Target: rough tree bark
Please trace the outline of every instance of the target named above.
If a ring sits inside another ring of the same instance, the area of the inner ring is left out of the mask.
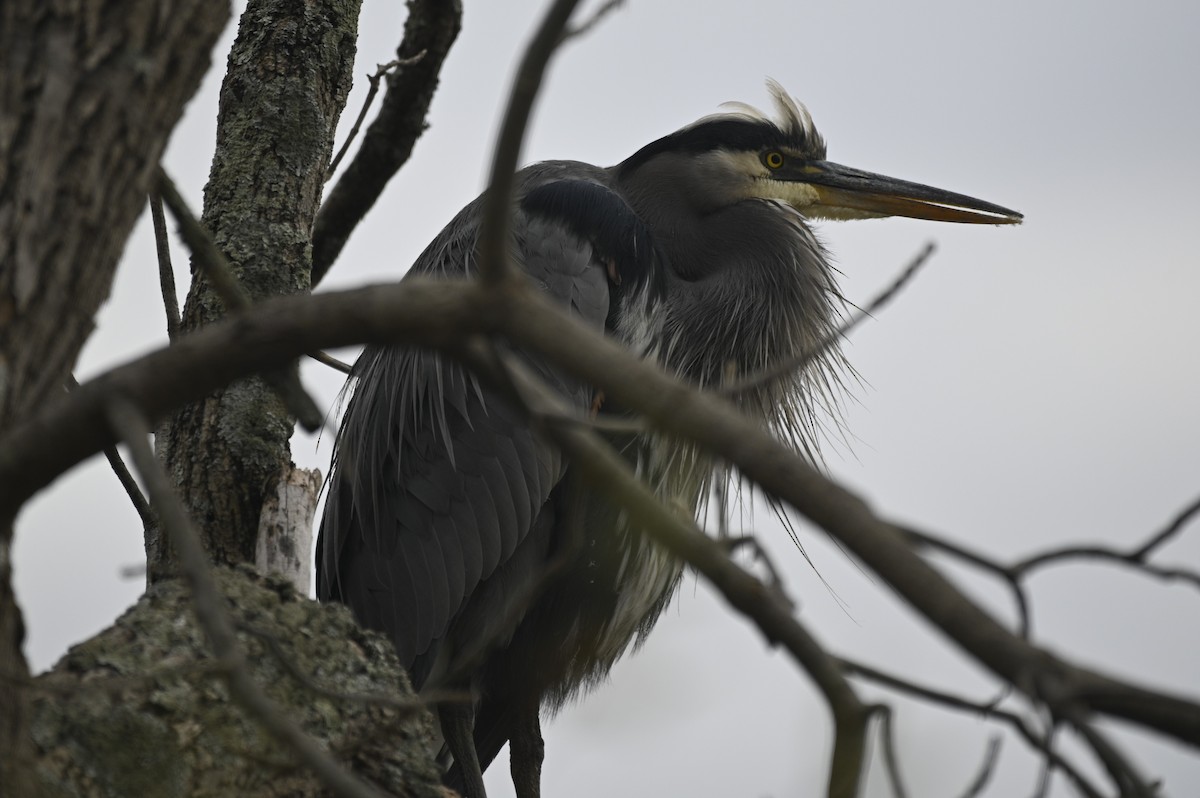
[[[243,15],[221,93],[216,150],[205,194],[203,222],[254,302],[270,296],[307,292],[310,286],[312,225],[318,208],[337,123],[349,92],[356,45],[359,0],[334,0],[301,4],[280,0],[253,0]],[[177,412],[159,439],[160,453],[215,563],[254,562],[261,506],[290,465],[289,441],[294,422],[277,396],[262,377],[239,382]],[[207,278],[194,267],[195,274],[184,312],[183,328],[189,332],[222,317],[226,309]],[[157,533],[147,538],[148,576],[150,583],[173,573],[172,547]]]
[[[121,250],[144,203],[151,178],[169,135],[209,65],[209,53],[229,15],[228,4],[188,0],[167,3],[108,0],[49,4],[39,0],[6,0],[0,7],[0,330],[0,433],[12,427],[26,414],[59,393],[93,325],[91,320],[108,294]],[[4,689],[0,696],[0,783],[17,795],[29,783],[28,698],[23,691]],[[21,651],[23,628],[10,583],[10,548],[13,518],[0,518],[0,675],[20,680],[29,673]]]
[[[426,118],[444,61],[461,29],[462,8],[460,0],[409,0],[403,41],[396,51],[397,59],[413,62],[401,70],[392,70],[386,78],[386,93],[377,116],[364,133],[360,147],[323,203],[313,228],[312,285],[318,284],[332,266],[355,227],[370,209],[392,177],[408,159],[417,140],[427,127]]]
[[[207,641],[194,620],[189,590],[177,579],[158,582],[109,629],[73,649],[35,684],[31,729],[38,755],[35,790],[18,794],[43,797],[90,796],[182,798],[195,795],[312,798],[330,794],[313,772],[302,766],[233,701],[214,668]],[[239,640],[252,666],[254,679],[289,716],[366,781],[395,798],[443,798],[438,772],[426,744],[431,734],[429,714],[413,706],[407,678],[387,637],[359,629],[346,608],[313,603],[283,579],[257,576],[250,567],[217,570],[218,584],[240,628]]]
[[[110,285],[121,250],[151,188],[167,137],[209,64],[209,53],[230,13],[226,4],[23,0],[0,7],[0,431],[15,429],[60,392]],[[325,787],[228,699],[181,583],[163,578],[114,627],[73,650],[49,673],[32,682],[21,649],[23,630],[9,580],[9,552],[16,502],[0,518],[0,788],[4,795],[224,794],[254,784],[255,794],[324,795]],[[202,217],[252,298],[308,291],[311,233],[337,121],[349,89],[357,31],[358,0],[332,0],[303,4],[256,0],[244,16],[223,90],[218,143]],[[385,638],[358,631],[343,608],[316,606],[284,584],[228,571],[219,582],[236,610],[240,641],[258,681],[298,724],[364,780],[395,795],[441,795],[428,744],[427,714],[412,714],[406,678]],[[292,421],[262,381],[245,381],[182,413],[165,437],[164,453],[218,562],[252,561],[262,499],[289,460],[287,447]],[[202,276],[192,284],[185,321],[190,331],[224,315],[221,304]],[[146,540],[152,577],[171,570],[166,538]]]

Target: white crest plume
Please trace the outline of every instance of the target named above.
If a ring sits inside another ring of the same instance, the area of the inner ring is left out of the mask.
[[[767,87],[775,106],[777,118],[773,118],[755,106],[743,102],[733,101],[722,103],[720,107],[730,111],[708,116],[698,122],[710,121],[721,117],[736,116],[759,122],[765,122],[774,125],[791,137],[808,140],[818,147],[824,150],[824,141],[815,127],[811,114],[804,104],[787,93],[781,84],[772,78],[767,78]]]

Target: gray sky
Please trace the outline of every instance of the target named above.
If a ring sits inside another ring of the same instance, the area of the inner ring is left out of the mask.
[[[767,106],[764,78],[771,75],[808,105],[835,161],[984,198],[1023,211],[1028,222],[1016,229],[953,227],[909,219],[822,225],[850,299],[865,303],[931,238],[940,251],[903,296],[855,334],[846,351],[863,379],[844,402],[846,439],[826,446],[827,468],[885,514],[1005,557],[1084,539],[1126,546],[1150,534],[1200,491],[1199,271],[1193,226],[1200,213],[1198,5],[1191,3],[793,3],[673,4],[635,0],[560,54],[539,105],[523,159],[573,158],[607,165],[732,99]],[[824,780],[830,743],[826,711],[805,678],[692,578],[641,653],[618,664],[611,681],[549,724],[544,782],[547,795],[787,796],[816,794]],[[463,33],[446,66],[425,139],[343,254],[324,290],[397,278],[440,227],[481,189],[510,75],[542,2],[467,2]],[[71,645],[104,627],[140,594],[141,580],[121,580],[117,570],[143,558],[139,522],[99,457],[39,495],[18,521],[15,567],[33,667],[47,668]],[[1200,695],[1196,592],[1105,567],[1070,567],[1047,572],[1033,581],[1036,635],[1055,649],[1115,673]],[[801,537],[829,587],[824,586],[764,508],[748,524],[771,549],[807,624],[833,649],[927,682],[984,698],[993,685],[835,548],[801,524]],[[142,220],[77,373],[83,378],[165,343],[148,219]],[[901,758],[913,795],[955,795],[970,781],[992,726],[898,701]],[[166,164],[197,208],[211,157],[217,88],[231,29],[209,80],[172,141]],[[1169,795],[1190,795],[1200,783],[1200,758],[1192,751],[1117,729],[1148,773],[1164,777]],[[403,21],[399,3],[367,3],[356,73],[391,58]],[[990,796],[1031,794],[1038,763],[1015,739],[1006,741]],[[1162,553],[1162,560],[1200,568],[1200,530],[1194,527]],[[330,444],[297,433],[293,457],[302,465],[327,468]],[[320,400],[332,405],[341,380],[315,365],[305,375]],[[997,587],[957,571],[1004,618],[1012,612]],[[502,761],[488,775],[492,795],[512,794]],[[868,794],[887,795],[879,769],[871,768]],[[365,83],[360,77],[344,128],[357,112]],[[186,286],[186,257],[176,248],[177,279]]]

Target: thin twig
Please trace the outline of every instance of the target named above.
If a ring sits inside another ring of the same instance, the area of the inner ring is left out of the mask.
[[[348,375],[352,373],[353,369],[352,365],[338,359],[322,351],[310,352],[307,356],[311,359],[330,367],[344,374]]]
[[[1045,734],[1042,738],[1042,744],[1038,752],[1042,754],[1038,778],[1031,798],[1045,798],[1049,790],[1052,776],[1055,770],[1054,757],[1058,755],[1055,747],[1059,725],[1052,720]]]
[[[1103,546],[1064,546],[1036,554],[1011,566],[1012,570],[1021,578],[1036,570],[1046,566],[1063,564],[1075,560],[1099,560],[1129,567],[1164,581],[1183,581],[1200,590],[1200,573],[1189,569],[1162,566],[1137,560],[1130,553]]]
[[[460,0],[408,0],[403,40],[397,50],[397,57],[402,60],[424,51],[426,57],[409,68],[390,73],[386,79],[386,90],[374,119],[367,127],[353,156],[341,168],[340,177],[329,186],[313,225],[311,285],[318,285],[333,265],[352,233],[380,196],[390,180],[411,156],[415,143],[427,128],[427,115],[445,59],[461,28],[462,6]]]
[[[907,798],[907,793],[900,772],[894,728],[894,714],[891,707],[882,704],[872,707],[873,714],[879,717],[879,735],[883,752],[885,768],[892,786],[894,798]]]
[[[999,734],[990,737],[981,763],[974,777],[962,794],[962,798],[974,798],[981,795],[995,772],[995,767],[998,762],[1003,739]]]
[[[397,67],[409,66],[417,63],[427,55],[428,50],[424,49],[411,58],[398,58],[387,63],[378,65],[375,73],[368,75],[369,89],[361,109],[345,141],[327,168],[324,178],[326,183],[332,178],[341,162],[360,130],[366,115],[378,92],[380,83],[383,77]]]
[[[1073,708],[1062,715],[1083,738],[1102,763],[1123,798],[1156,798],[1159,794],[1158,789],[1145,780],[1129,758],[1079,710]]]
[[[727,471],[721,468],[713,484],[713,492],[715,500],[717,519],[717,531],[716,538],[721,541],[733,540],[730,529],[732,521],[732,511],[730,505],[730,486],[731,480]]]
[[[1162,530],[1153,536],[1141,546],[1134,549],[1129,555],[1137,560],[1143,561],[1156,549],[1176,534],[1195,516],[1200,513],[1200,497],[1197,497],[1193,502],[1180,511],[1172,521]]]
[[[158,190],[180,227],[181,235],[194,256],[197,263],[230,313],[249,311],[252,305],[252,299],[239,282],[212,236],[191,211],[172,180],[160,167],[157,173]],[[262,376],[305,430],[312,432],[320,428],[324,420],[324,415],[300,383],[297,367],[294,361],[286,367],[262,373]]]
[[[568,21],[579,0],[555,0],[546,14],[533,39],[526,49],[515,78],[494,152],[487,197],[483,207],[478,242],[480,278],[487,284],[493,285],[501,281],[507,272],[505,240],[508,234],[515,173],[527,124],[548,63],[561,40]]]
[[[828,794],[832,796],[856,796],[863,768],[868,713],[835,662],[793,615],[791,607],[772,589],[732,561],[719,544],[699,531],[692,520],[664,505],[608,445],[581,425],[548,423],[543,427],[585,478],[625,509],[641,532],[701,573],[735,609],[754,622],[770,643],[781,645],[812,678],[825,698],[834,720],[835,734]],[[508,358],[502,363],[510,381],[534,420],[558,417],[569,412],[562,401],[515,358]],[[477,352],[472,364],[488,368],[486,353]]]
[[[24,422],[0,435],[0,519],[11,519],[25,500],[60,473],[113,440],[103,420],[107,399],[115,393],[131,398],[152,419],[236,379],[310,351],[362,342],[431,346],[446,353],[473,335],[500,335],[525,350],[542,352],[550,364],[579,379],[602,388],[616,403],[642,413],[667,435],[695,440],[832,535],[916,609],[988,670],[1040,701],[1032,675],[1053,671],[1068,684],[1070,698],[1107,717],[1126,720],[1194,746],[1200,746],[1200,715],[1196,701],[1165,690],[1154,690],[1100,672],[1020,639],[915,552],[895,526],[882,519],[858,495],[829,480],[718,397],[688,387],[578,322],[536,290],[517,286],[500,302],[478,280],[416,277],[396,284],[310,296],[273,298],[257,305],[253,314],[209,325],[189,335],[187,345],[164,348],[103,374],[68,395],[31,413]]]
[[[1150,536],[1147,541],[1126,551],[1104,546],[1085,545],[1056,547],[1027,557],[1009,566],[1007,570],[1019,579],[1042,567],[1080,559],[1098,559],[1133,567],[1151,576],[1168,581],[1178,580],[1190,583],[1200,589],[1200,573],[1189,569],[1160,566],[1147,561],[1151,554],[1181,531],[1191,519],[1200,513],[1200,498],[1197,498],[1177,514],[1166,527]]]
[[[332,793],[343,798],[382,798],[382,794],[347,771],[320,745],[305,733],[254,681],[199,538],[148,441],[150,426],[137,408],[118,395],[109,399],[107,413],[112,429],[126,444],[158,510],[164,526],[164,533],[176,550],[182,575],[190,588],[195,615],[217,660],[225,666],[223,673],[231,696],[265,730],[315,774]]]
[[[579,24],[565,29],[559,40],[559,46],[570,39],[586,35],[604,19],[610,13],[624,4],[624,0],[608,0],[594,11],[591,17]]]
[[[157,173],[157,189],[167,207],[173,214],[184,242],[195,257],[195,262],[204,273],[223,303],[227,311],[232,313],[249,309],[253,304],[251,298],[234,275],[224,255],[216,244],[212,236],[191,210],[171,179],[160,166]]]
[[[936,250],[936,244],[931,241],[912,258],[900,274],[890,285],[844,323],[816,344],[786,360],[724,386],[719,390],[722,394],[734,396],[757,388],[776,379],[802,370],[834,347],[861,323],[886,306],[915,275]]]
[[[160,284],[166,318],[168,339],[175,342],[180,332],[180,313],[173,269],[171,262],[169,241],[161,194],[156,190],[149,193],[149,202],[156,245],[156,251],[159,270]]]
[[[1071,763],[1049,747],[1046,737],[1033,730],[1023,717],[1007,710],[1000,709],[990,704],[967,699],[886,673],[876,668],[842,657],[837,659],[838,664],[847,674],[867,679],[902,693],[914,696],[926,702],[969,713],[1005,723],[1019,733],[1034,750],[1044,754],[1052,767],[1062,770],[1087,798],[1101,798],[1102,793]]]
[[[729,536],[727,532],[718,538],[717,542],[730,556],[742,548],[750,548],[754,560],[758,562],[766,569],[769,581],[767,583],[772,589],[777,591],[783,600],[794,609],[796,604],[785,592],[784,582],[779,571],[767,551],[755,535],[742,535],[735,537]],[[722,498],[719,504],[726,505],[726,499]]]
[[[122,486],[134,507],[143,525],[143,529],[148,531],[155,528],[158,523],[153,510],[142,493],[140,488],[122,459],[118,450],[113,444],[103,447],[103,452],[112,470]],[[67,377],[67,391],[79,389],[80,384],[72,374]]]
[[[1018,615],[1018,635],[1028,640],[1032,630],[1032,620],[1029,602],[1019,578],[1008,568],[998,564],[986,556],[961,545],[932,534],[906,526],[898,527],[909,542],[916,547],[926,547],[952,556],[998,578],[1009,587],[1014,599]]]

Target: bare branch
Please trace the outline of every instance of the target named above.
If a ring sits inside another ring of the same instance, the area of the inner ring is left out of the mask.
[[[904,787],[899,768],[899,761],[896,749],[895,731],[893,722],[894,716],[892,708],[885,705],[877,705],[872,708],[873,713],[879,717],[879,734],[884,756],[885,768],[892,786],[894,798],[907,798],[907,792]]]
[[[667,508],[632,472],[627,463],[596,435],[578,424],[559,424],[552,421],[544,428],[586,478],[624,508],[646,536],[698,570],[735,609],[755,623],[769,643],[781,645],[810,676],[829,704],[836,728],[828,794],[832,796],[856,796],[864,762],[867,712],[833,659],[793,616],[790,604],[772,589],[731,561],[722,546],[699,531],[691,519]],[[537,380],[522,363],[510,358],[503,364],[515,388],[535,420],[554,420],[569,412],[562,400]]]
[[[408,161],[416,141],[426,128],[426,118],[443,63],[460,29],[462,12],[461,0],[410,0],[403,41],[396,52],[398,60],[404,61],[424,52],[424,57],[418,62],[389,74],[386,81],[387,89],[375,120],[368,126],[359,148],[329,192],[313,224],[311,285],[315,287],[331,268],[352,232],[374,204],[393,175]]]
[[[1049,767],[1059,769],[1068,776],[1081,792],[1089,798],[1101,798],[1102,794],[1073,764],[1054,751],[1048,735],[1043,736],[1033,729],[1024,718],[1012,712],[995,707],[989,702],[977,702],[891,675],[875,668],[844,658],[838,658],[839,666],[848,674],[865,678],[899,692],[907,694],[929,703],[1003,722],[1018,732],[1035,751],[1045,756]]]
[[[1007,569],[1017,580],[1035,570],[1048,565],[1061,564],[1066,561],[1088,559],[1097,559],[1133,567],[1151,576],[1167,581],[1184,581],[1200,589],[1200,572],[1188,569],[1158,566],[1147,561],[1150,555],[1184,528],[1187,523],[1200,512],[1200,498],[1199,497],[1180,512],[1164,529],[1154,534],[1145,542],[1127,551],[1123,551],[1105,546],[1082,545],[1058,547],[1025,558],[1011,565]]]
[[[153,510],[143,495],[139,486],[126,466],[115,445],[109,445],[102,448],[105,457],[133,505],[142,522],[144,530],[154,529],[158,523]],[[81,386],[73,375],[69,375],[67,385],[68,392],[77,389]]]
[[[592,16],[577,25],[565,29],[559,41],[560,45],[570,39],[586,35],[599,24],[611,13],[623,5],[625,0],[608,0],[596,9]]]
[[[1039,684],[1029,681],[1032,674],[1047,673],[1068,680],[1078,697],[1085,694],[1091,709],[1145,724],[1200,746],[1200,712],[1194,702],[1136,687],[1072,664],[1017,637],[954,586],[943,574],[911,551],[898,528],[876,516],[861,498],[833,483],[717,396],[691,390],[647,362],[638,361],[613,341],[597,340],[591,347],[583,342],[583,324],[565,317],[548,329],[530,305],[551,302],[530,292],[521,292],[522,302],[512,304],[504,319],[504,333],[519,345],[539,350],[563,370],[602,389],[614,400],[645,415],[658,427],[682,438],[694,440],[732,464],[774,498],[785,502],[838,540],[967,653],[1005,680],[1039,700]]]
[[[158,171],[158,190],[179,225],[182,237],[229,312],[246,311],[252,307],[252,300],[231,270],[225,257],[209,232],[192,213],[171,179],[160,167]],[[310,433],[320,428],[325,416],[301,385],[295,362],[285,367],[263,372],[263,376],[284,403],[288,411]]]
[[[1022,577],[1045,566],[1065,564],[1069,561],[1086,560],[1100,560],[1130,567],[1150,576],[1166,581],[1183,581],[1200,590],[1200,573],[1189,569],[1160,566],[1135,559],[1132,553],[1101,546],[1081,545],[1077,546],[1066,546],[1039,553],[1010,566],[1013,572]]]
[[[1042,739],[1040,751],[1043,755],[1038,777],[1032,798],[1045,798],[1049,790],[1052,775],[1055,769],[1054,758],[1056,754],[1055,741],[1058,728],[1057,724],[1052,723]]]
[[[735,537],[723,536],[718,539],[718,545],[731,555],[740,549],[747,548],[751,550],[754,559],[765,568],[769,581],[768,586],[779,594],[780,598],[786,602],[788,606],[794,609],[796,605],[794,601],[788,597],[784,589],[784,582],[768,552],[754,535],[742,535]]]
[[[693,390],[584,326],[537,291],[506,282],[501,299],[474,280],[408,279],[402,284],[311,296],[276,298],[257,305],[254,312],[211,325],[166,350],[155,352],[98,378],[39,410],[0,439],[0,518],[11,517],[26,498],[71,464],[113,441],[103,422],[107,400],[115,393],[128,397],[152,418],[215,387],[309,351],[367,341],[435,347],[450,353],[473,335],[500,334],[517,346],[540,352],[566,372],[602,388],[618,403],[642,413],[671,434],[696,440],[826,530],[892,586],[901,596],[985,667],[1036,700],[1071,701],[1092,711],[1141,724],[1193,746],[1200,746],[1200,706],[1195,701],[1137,686],[1064,660],[1017,637],[955,588],[942,574],[912,552],[899,528],[878,518],[860,498],[826,478],[719,397]],[[1049,676],[1059,688],[1049,698],[1041,693]],[[578,434],[581,424],[555,426]]]
[[[1197,497],[1193,502],[1179,512],[1175,518],[1162,530],[1153,536],[1145,543],[1131,552],[1130,556],[1139,561],[1143,561],[1155,550],[1175,535],[1194,517],[1200,513],[1200,497]]]
[[[157,174],[157,185],[158,193],[172,213],[179,227],[180,236],[196,258],[196,263],[205,274],[229,312],[248,310],[253,304],[250,297],[233,274],[224,255],[217,246],[212,236],[190,209],[171,178],[159,167]]]
[[[1039,568],[1084,560],[1100,560],[1133,568],[1146,575],[1165,581],[1181,581],[1200,589],[1200,572],[1184,568],[1160,566],[1146,560],[1161,545],[1180,532],[1187,522],[1200,512],[1200,498],[1182,510],[1166,527],[1149,538],[1146,542],[1126,551],[1104,546],[1076,545],[1056,547],[1027,557],[1009,565],[1003,565],[983,554],[935,535],[908,527],[900,527],[906,538],[915,545],[930,548],[952,556],[1000,579],[1011,589],[1019,616],[1019,634],[1028,640],[1032,627],[1031,608],[1024,589],[1023,580]]]
[[[1002,744],[1002,737],[994,734],[989,740],[983,759],[976,775],[964,792],[962,798],[974,798],[982,794],[995,771],[995,767],[998,762]]]
[[[917,255],[913,257],[900,274],[889,286],[838,328],[815,345],[773,366],[722,387],[721,392],[726,395],[737,395],[789,374],[800,371],[827,352],[865,320],[886,306],[915,275],[936,250],[936,245],[931,240]]]
[[[332,356],[322,351],[307,353],[307,356],[315,361],[330,367],[344,374],[350,375],[354,369],[351,365]]]
[[[1145,781],[1128,757],[1077,710],[1073,709],[1066,713],[1066,718],[1081,735],[1101,761],[1123,798],[1156,798],[1159,794],[1158,789]]]
[[[517,72],[494,152],[487,199],[484,203],[477,246],[479,251],[479,277],[486,283],[493,285],[501,280],[507,271],[504,254],[507,250],[505,242],[508,232],[515,172],[518,162],[525,129],[548,63],[561,40],[563,32],[578,0],[554,0],[532,40],[527,47]]]
[[[395,59],[385,64],[378,65],[375,73],[367,76],[369,89],[361,109],[345,141],[328,166],[325,175],[326,182],[332,178],[345,155],[360,130],[363,121],[378,92],[380,82],[382,78],[397,67],[410,66],[419,62],[427,54],[428,50],[423,50],[410,58]]]
[[[176,550],[182,575],[191,589],[195,614],[217,659],[226,667],[223,672],[231,695],[266,731],[316,774],[330,791],[346,798],[381,798],[381,793],[346,771],[319,745],[285,715],[279,706],[262,692],[251,676],[232,622],[222,604],[223,600],[211,573],[206,554],[148,441],[151,428],[137,408],[117,395],[109,397],[107,413],[112,430],[125,442],[162,518],[165,533]]]
[[[1022,638],[1028,639],[1032,630],[1032,618],[1028,599],[1018,576],[1012,573],[1011,569],[998,564],[987,557],[962,545],[911,527],[898,527],[909,541],[916,547],[926,547],[952,556],[1002,580],[1011,590],[1018,613],[1018,632]]]
[[[170,247],[161,194],[154,190],[149,196],[149,201],[156,244],[156,249],[161,289],[166,316],[168,339],[173,341],[178,337],[180,330],[180,311],[170,256]]]

